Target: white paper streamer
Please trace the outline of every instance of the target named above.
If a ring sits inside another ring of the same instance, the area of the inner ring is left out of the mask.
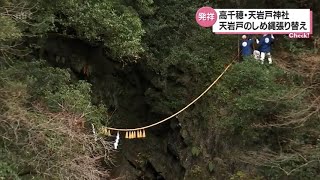
[[[119,137],[119,132],[117,132],[117,134],[116,139],[114,144],[114,148],[117,149],[119,143],[120,135]]]
[[[92,124],[91,123],[92,127],[92,133],[93,131],[95,141],[97,141],[97,137],[94,125]]]

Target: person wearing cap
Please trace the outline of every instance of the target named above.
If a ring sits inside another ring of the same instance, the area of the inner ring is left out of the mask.
[[[244,60],[248,60],[252,55],[252,48],[253,40],[251,38],[247,38],[247,36],[245,35],[243,35],[239,45],[240,47],[241,55],[243,59]]]
[[[266,56],[268,57],[268,60],[269,64],[272,64],[271,51],[271,46],[274,40],[274,36],[272,35],[264,34],[259,40],[257,39],[256,41],[259,46],[260,56],[260,60],[262,65],[263,64]]]

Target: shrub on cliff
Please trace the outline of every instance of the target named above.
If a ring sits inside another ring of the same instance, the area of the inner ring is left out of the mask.
[[[0,132],[0,148],[1,152],[0,161],[0,178],[11,179],[16,179],[28,177],[43,179],[97,179],[108,176],[108,172],[103,165],[107,162],[110,155],[109,152],[111,148],[109,143],[99,138],[96,140],[92,134],[91,123],[99,126],[100,122],[105,119],[104,108],[91,104],[90,85],[84,82],[78,82],[74,83],[70,81],[67,71],[46,66],[45,64],[40,62],[28,63],[20,62],[12,65],[6,68],[2,68],[0,74],[0,117],[1,121]]]

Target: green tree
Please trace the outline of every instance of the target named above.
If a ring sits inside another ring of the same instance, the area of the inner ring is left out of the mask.
[[[136,11],[132,8],[125,5],[122,1],[118,0],[107,1],[99,0],[89,1],[85,3],[79,1],[58,0],[60,1],[39,1],[38,8],[41,10],[36,13],[39,15],[54,17],[52,25],[55,27],[54,31],[75,36],[78,38],[94,43],[100,41],[111,50],[111,53],[115,59],[119,58],[126,61],[135,60],[143,50],[141,43],[141,39],[144,33],[142,26],[142,23]],[[73,34],[70,34],[69,30],[73,30]]]
[[[108,175],[102,165],[107,159],[110,154],[104,151],[111,148],[108,142],[99,137],[98,130],[102,122],[106,122],[107,118],[105,113],[106,109],[102,106],[96,106],[91,103],[90,83],[82,82],[71,82],[70,76],[66,70],[49,67],[44,62],[16,62],[5,68],[1,68],[0,79],[0,113],[1,122],[0,133],[0,177],[8,178],[15,177],[47,179],[98,179]],[[96,132],[96,136],[92,136],[92,124],[95,125]]]

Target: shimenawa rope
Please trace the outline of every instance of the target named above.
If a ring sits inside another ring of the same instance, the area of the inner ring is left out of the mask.
[[[121,128],[103,127],[101,130],[102,134],[109,136],[111,136],[111,131],[117,131],[126,132],[126,136],[125,136],[127,139],[142,138],[146,137],[145,130],[146,129],[150,128],[165,122],[171,119],[179,114],[185,110],[197,101],[211,89],[219,80],[226,72],[237,58],[239,57],[240,53],[240,51],[238,51],[238,53],[236,57],[232,60],[230,64],[228,64],[224,70],[210,85],[207,89],[203,91],[200,95],[187,105],[177,112],[166,118],[157,122],[143,127],[135,128]]]

